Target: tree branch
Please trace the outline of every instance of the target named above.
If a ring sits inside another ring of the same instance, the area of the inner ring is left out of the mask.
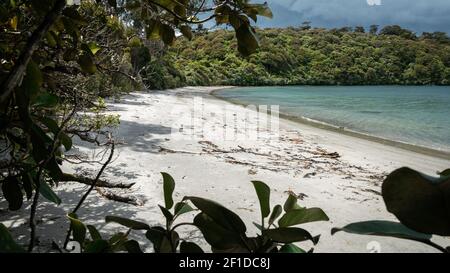
[[[41,41],[48,30],[58,18],[62,12],[66,4],[66,0],[57,0],[54,5],[52,9],[48,12],[43,21],[32,34],[28,40],[26,45],[14,66],[12,70],[9,74],[6,80],[3,81],[0,87],[1,92],[0,99],[0,104],[7,100],[13,91],[20,83],[24,73],[33,54],[38,47]]]
[[[95,179],[87,191],[82,197],[72,212],[74,215],[82,205],[88,196],[91,192],[96,186],[100,178],[104,171],[111,161],[113,157],[114,153],[115,145],[114,141],[110,140],[111,145],[111,149],[110,154],[107,160],[103,165],[99,171]],[[64,242],[64,248],[66,248],[69,241],[71,232],[72,232],[72,228],[70,227]]]
[[[76,182],[88,185],[92,185],[95,181],[95,179],[78,175],[75,175],[64,173],[60,179],[59,182]],[[110,188],[117,188],[128,189],[132,187],[135,183],[111,183],[104,180],[98,179],[97,183],[96,181],[96,185],[97,187]]]

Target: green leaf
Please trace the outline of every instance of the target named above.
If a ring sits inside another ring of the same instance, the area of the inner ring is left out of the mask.
[[[172,45],[175,41],[176,35],[175,37],[175,32],[172,27],[166,24],[161,24],[159,30],[159,34],[163,42],[167,45]]]
[[[91,239],[94,241],[101,240],[102,238],[99,232],[95,227],[91,225],[87,225],[87,228],[91,236]]]
[[[254,186],[259,200],[262,218],[265,218],[269,216],[270,212],[270,188],[264,183],[260,181],[252,181],[252,182]]]
[[[88,54],[84,52],[80,56],[78,60],[78,63],[83,71],[87,73],[94,74],[97,70],[96,66],[91,56]]]
[[[98,44],[94,42],[90,42],[89,44],[88,42],[88,46],[92,54],[95,55],[101,48]]]
[[[297,209],[291,210],[282,216],[278,222],[280,227],[287,227],[301,224],[306,223],[318,221],[328,221],[329,219],[323,210],[319,208],[305,208],[301,209]]]
[[[265,230],[263,229],[262,225],[259,224],[255,222],[252,222],[257,229],[261,231]]]
[[[245,56],[248,56],[256,52],[256,51],[259,47],[259,41],[256,35],[254,30],[249,24],[245,23],[241,23],[239,28],[235,29],[237,41],[238,41],[238,49],[241,54]]]
[[[450,168],[448,169],[447,169],[443,171],[438,173],[441,177],[445,177],[450,176]]]
[[[218,7],[215,9],[215,18],[216,22],[219,26],[221,24],[225,24],[229,23],[229,15],[231,12],[231,8],[227,5],[223,5]]]
[[[23,201],[23,196],[21,188],[19,184],[19,180],[15,177],[7,177],[2,183],[2,190],[4,198],[7,200],[9,210],[13,211],[18,210],[22,207]]]
[[[128,239],[128,233],[119,232],[119,233],[114,234],[108,241],[108,242],[110,246],[110,252],[122,251],[125,250],[124,245]]]
[[[188,254],[197,253],[204,253],[202,249],[196,244],[192,242],[188,242],[184,241],[180,243],[180,253],[190,253]]]
[[[68,151],[72,148],[73,142],[72,144],[72,139],[66,134],[62,132],[59,134],[60,140],[62,144],[65,148],[66,151]]]
[[[15,17],[11,18],[10,22],[10,26],[15,32],[17,29],[18,22],[18,18],[17,16],[13,16]]]
[[[246,4],[244,10],[245,13],[250,14],[254,14],[270,18],[273,18],[273,14],[267,3],[262,3],[264,4]]]
[[[190,212],[194,210],[190,205],[185,202],[180,202],[176,204],[174,208],[175,215],[181,215]]]
[[[26,92],[28,97],[33,97],[37,95],[43,82],[43,76],[41,71],[39,67],[34,61],[30,61],[27,67],[26,72],[26,73],[23,80],[22,85],[23,90]]]
[[[60,129],[56,121],[55,120],[48,117],[39,117],[39,121],[41,121],[55,136],[60,130]]]
[[[58,103],[58,97],[55,95],[54,95],[47,92],[40,94],[35,100],[33,104],[34,107],[50,108],[54,108]]]
[[[72,230],[73,238],[76,241],[82,246],[84,243],[86,235],[86,226],[80,221],[76,215],[76,214],[71,213],[67,215],[70,221]]]
[[[198,197],[186,197],[185,199],[189,200],[200,210],[205,214],[215,221],[215,222],[223,227],[228,230],[236,232],[236,233],[245,234],[246,230],[246,227],[244,223],[238,215],[219,204],[213,201],[206,199]]]
[[[172,197],[174,189],[175,189],[175,182],[173,178],[168,173],[162,172],[163,180],[163,187],[165,204],[165,208],[170,209],[172,208],[174,202],[173,201],[173,197]]]
[[[46,181],[42,180],[41,179],[40,186],[40,193],[43,197],[52,202],[58,205],[61,203],[61,200],[51,188],[47,183]]]
[[[49,172],[51,177],[56,181],[58,181],[62,175],[62,171],[60,168],[58,163],[57,162],[55,157],[52,157],[48,163],[45,167]]]
[[[190,27],[186,25],[183,25],[179,27],[180,31],[183,35],[184,36],[189,40],[192,40],[193,36],[192,31]]]
[[[134,240],[127,240],[123,245],[125,249],[126,249],[128,253],[143,253],[143,252],[140,247],[138,242]]]
[[[49,46],[52,47],[56,47],[57,43],[56,38],[55,40],[54,32],[52,31],[48,31],[45,36],[46,39]]]
[[[222,251],[233,250],[239,250],[239,252],[248,252],[248,251],[244,242],[245,238],[245,234],[243,235],[233,230],[228,229],[223,226],[219,224],[210,217],[204,213],[199,213],[194,219],[194,224],[199,228],[202,233],[204,238],[213,249]]]
[[[101,239],[97,240],[87,243],[84,250],[85,253],[106,253],[109,248],[109,242],[105,240]]]
[[[428,234],[435,234],[443,236],[450,236],[450,197],[450,177],[439,177],[441,178],[430,177],[408,168],[401,168],[389,174],[383,183],[382,188],[382,195],[388,211],[394,214],[400,221],[404,225],[416,231]]]
[[[171,222],[172,221],[174,216],[172,214],[169,210],[162,206],[158,205],[163,214],[167,220],[167,221]]]
[[[272,213],[269,218],[269,222],[268,223],[270,227],[274,222],[282,213],[283,209],[281,205],[277,205],[273,208]]]
[[[151,227],[151,228],[147,230],[146,234],[145,234],[147,238],[148,239],[152,242],[154,249],[156,253],[159,253],[160,247],[165,237],[165,233],[166,231],[164,228],[160,227]],[[171,244],[169,243],[171,242],[167,241],[168,244]]]
[[[301,209],[301,208],[297,203],[298,199],[293,194],[289,194],[288,198],[285,202],[285,203],[283,207],[285,212],[288,212],[295,209]]]
[[[306,253],[306,251],[300,248],[294,244],[284,244],[280,249],[279,253]]]
[[[171,239],[168,239],[170,238],[166,236],[166,231],[164,228],[160,227],[151,227],[146,233],[146,237],[152,242],[154,249],[156,253],[171,253],[173,252],[171,240],[172,240],[174,244],[177,239],[177,235],[178,236],[176,232],[172,232],[171,235]]]
[[[8,230],[1,222],[0,225],[0,253],[22,253],[26,251],[19,245],[15,242]]]
[[[145,223],[121,217],[113,216],[106,216],[105,219],[107,223],[112,222],[122,225],[134,230],[146,230],[150,229],[150,226]]]
[[[317,244],[319,237],[319,236],[314,237],[307,231],[303,229],[299,228],[289,228],[285,227],[281,228],[264,230],[263,235],[276,242],[283,243],[288,243],[299,242],[309,240],[313,242],[315,244]]]
[[[432,236],[427,234],[420,233],[409,228],[400,223],[388,221],[364,221],[350,224],[342,228],[334,228],[330,231],[332,235],[340,231],[344,231],[348,233],[363,235],[370,235],[379,236],[392,237],[417,241],[425,243],[429,243]]]
[[[67,17],[62,17],[61,19],[63,23],[65,31],[72,37],[72,42],[74,47],[78,46],[78,43],[80,39],[80,31],[77,25],[77,22],[74,20]]]
[[[156,20],[149,20],[147,25],[145,29],[146,29],[146,34],[148,39],[159,39],[160,37],[160,30],[161,26],[162,26],[160,22]]]

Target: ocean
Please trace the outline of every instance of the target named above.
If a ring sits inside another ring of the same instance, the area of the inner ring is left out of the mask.
[[[279,105],[281,114],[293,117],[304,118],[314,121],[377,137],[390,140],[429,148],[446,152],[450,152],[450,87],[444,86],[290,86],[288,87],[248,87],[229,89],[215,92],[215,96],[237,103],[248,105]]]

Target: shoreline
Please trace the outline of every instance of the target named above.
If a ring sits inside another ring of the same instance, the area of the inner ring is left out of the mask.
[[[304,117],[300,117],[286,114],[279,112],[279,117],[283,119],[304,125],[307,125],[312,127],[335,132],[344,135],[358,138],[393,147],[402,149],[413,152],[446,160],[450,160],[450,152],[435,149],[419,145],[393,140],[348,129],[342,129],[337,126],[316,120],[311,119]],[[211,90],[208,94],[219,100],[225,101],[232,104],[247,107],[249,104],[238,102],[234,100],[223,98],[215,93],[242,87],[236,86],[232,87],[228,87]]]

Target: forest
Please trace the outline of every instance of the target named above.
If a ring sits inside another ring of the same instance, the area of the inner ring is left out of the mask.
[[[373,26],[366,32],[363,27],[332,29],[311,28],[308,24],[300,27],[261,29],[257,30],[261,45],[260,49],[248,58],[241,58],[236,50],[236,43],[233,38],[233,33],[223,29],[197,33],[192,42],[181,38],[168,52],[166,58],[171,61],[185,80],[185,85],[225,85],[248,86],[273,85],[392,85],[448,85],[450,81],[450,40],[446,33],[424,33],[418,37],[412,32],[397,26],[388,26],[378,29],[378,26]]]

